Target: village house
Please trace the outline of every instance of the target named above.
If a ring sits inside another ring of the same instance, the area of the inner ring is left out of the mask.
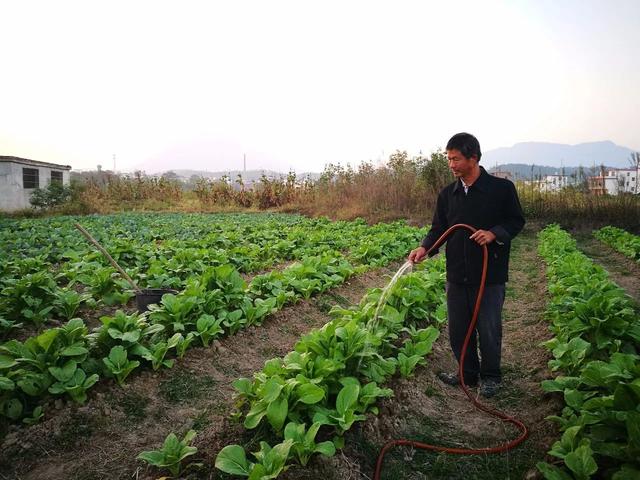
[[[575,184],[575,179],[567,175],[554,174],[552,175],[546,175],[539,183],[539,187],[540,191],[552,192],[556,192],[571,185]]]
[[[30,196],[36,188],[45,188],[51,182],[57,182],[63,185],[68,185],[70,181],[70,174],[71,166],[62,165],[10,156],[0,156],[0,211],[9,212],[31,207]]]
[[[640,194],[639,175],[640,177],[640,167],[636,168],[618,169],[610,169],[596,176],[592,176],[588,178],[589,190],[596,195],[608,194],[609,195],[617,195],[625,193],[634,194]]]

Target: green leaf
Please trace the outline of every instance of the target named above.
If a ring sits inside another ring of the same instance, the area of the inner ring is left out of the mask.
[[[584,401],[584,396],[580,391],[571,389],[564,390],[564,397],[566,404],[575,409],[579,411]]]
[[[266,454],[262,463],[263,463],[267,472],[271,476],[267,478],[276,478],[283,469],[289,454],[290,450],[293,445],[293,440],[289,439],[275,446]]]
[[[50,329],[45,331],[36,338],[36,342],[46,351],[48,351],[51,345],[61,330],[55,329]]]
[[[266,414],[266,410],[267,408],[265,404],[260,402],[253,405],[251,409],[245,418],[244,425],[247,429],[251,429],[255,428]]]
[[[110,352],[108,357],[114,364],[119,365],[125,364],[127,361],[127,353],[123,346],[119,345],[112,348]]]
[[[555,466],[549,464],[545,462],[539,462],[535,465],[543,475],[546,480],[574,480],[572,476],[563,470]]]
[[[6,355],[0,355],[0,370],[7,369],[8,369],[14,366],[18,363],[15,359],[10,357]]]
[[[599,469],[593,457],[592,451],[589,445],[586,444],[579,447],[573,451],[567,454],[564,460],[567,467],[576,474],[579,479],[587,479]]]
[[[76,345],[72,345],[62,350],[60,353],[61,356],[74,356],[83,355],[89,353],[88,349],[82,346]]]
[[[77,362],[73,360],[70,360],[66,362],[62,368],[58,367],[49,367],[49,371],[53,376],[57,380],[61,382],[66,382],[70,380],[73,376],[77,369]]]
[[[0,376],[0,391],[11,391],[15,389],[15,385],[13,381],[10,379],[6,377],[2,376]]]
[[[13,398],[8,400],[0,402],[0,413],[13,420],[17,420],[22,416],[23,410],[23,405],[17,398]]]
[[[323,399],[325,394],[324,389],[316,385],[311,383],[307,383],[299,386],[296,391],[299,401],[305,404],[314,404],[319,402]]]
[[[310,445],[314,443],[316,435],[319,430],[321,426],[321,424],[317,422],[311,425],[308,430],[304,436],[304,443]],[[304,432],[304,425],[302,425],[302,432]]]
[[[281,391],[283,387],[282,381],[278,376],[273,378],[269,379],[263,387],[262,396],[265,402],[271,402],[275,400],[279,396]]]
[[[216,468],[228,474],[244,476],[248,476],[252,466],[247,460],[245,451],[240,445],[230,445],[223,448],[216,457],[215,464]]]
[[[161,467],[165,466],[165,456],[164,452],[160,451],[146,451],[140,453],[137,458],[145,461],[152,465],[157,467]]]
[[[284,396],[280,396],[269,404],[266,411],[267,417],[271,425],[276,432],[280,432],[282,429],[288,413],[288,399]]]
[[[267,478],[274,478],[272,477],[267,477],[266,474],[267,473],[264,466],[263,465],[258,463],[254,465],[249,475],[249,479],[247,480],[264,480]]]
[[[247,396],[252,394],[253,387],[253,383],[250,379],[246,378],[241,378],[234,381],[232,385],[238,392]]]
[[[334,455],[335,455],[336,449],[334,443],[331,441],[326,441],[320,443],[316,445],[316,447],[314,451],[323,455],[330,457]]]
[[[343,387],[339,393],[337,397],[336,404],[336,409],[340,415],[344,416],[346,412],[356,404],[359,395],[360,387],[354,384],[350,384]]]

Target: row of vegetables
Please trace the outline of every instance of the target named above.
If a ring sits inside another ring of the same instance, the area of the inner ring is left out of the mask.
[[[355,265],[374,266],[384,264],[391,255],[398,255],[398,245],[420,237],[420,230],[400,222],[367,226],[363,221],[340,222],[283,215],[201,215],[177,217],[173,215],[124,215],[99,217],[83,217],[82,221],[141,287],[184,289],[191,277],[204,274],[209,267],[229,265],[242,273],[253,272],[287,261],[338,252],[346,254]],[[22,326],[40,327],[50,320],[66,321],[82,312],[106,306],[125,304],[133,295],[130,287],[107,262],[73,227],[75,217],[58,217],[54,219],[13,221],[0,230],[0,337],[9,338],[19,332]]]
[[[541,462],[537,466],[548,480],[582,480],[594,477],[621,480],[640,478],[640,318],[629,296],[609,278],[607,272],[578,250],[575,240],[557,225],[550,225],[539,233],[539,252],[546,262],[550,300],[547,312],[554,338],[545,343],[554,358],[550,362],[551,369],[559,373],[555,379],[543,382],[543,389],[548,392],[561,392],[565,405],[560,416],[552,417],[559,425],[562,432],[562,438],[553,444],[549,454],[559,460],[552,463]],[[610,231],[602,229],[598,238],[609,235]]]
[[[594,232],[594,236],[603,242],[624,255],[640,263],[640,237],[617,227],[610,226],[606,226]]]
[[[23,342],[14,339],[0,345],[0,417],[29,424],[38,421],[44,414],[43,405],[54,396],[67,396],[80,404],[86,400],[88,390],[102,377],[109,377],[122,384],[131,372],[144,365],[157,369],[172,366],[175,357],[181,358],[190,346],[198,344],[206,346],[215,338],[261,322],[269,315],[288,304],[326,290],[341,283],[354,274],[405,255],[421,235],[419,230],[395,225],[399,232],[372,253],[361,249],[367,242],[353,250],[355,260],[334,251],[307,257],[282,270],[256,276],[247,284],[232,264],[205,267],[202,273],[187,278],[183,289],[178,295],[165,295],[160,304],[143,314],[118,312],[101,318],[102,325],[91,333],[81,318],[72,318],[63,326],[47,329]],[[367,237],[378,241],[389,234],[383,231]]]
[[[261,428],[259,450],[248,455],[241,445],[228,445],[221,450],[214,461],[217,469],[229,474],[247,477],[252,480],[274,479],[294,464],[305,466],[315,454],[331,456],[345,444],[345,433],[357,422],[364,421],[367,413],[378,414],[377,401],[393,395],[393,390],[380,386],[396,374],[405,377],[411,376],[418,365],[423,364],[439,334],[439,328],[446,320],[446,304],[444,294],[444,262],[443,258],[423,263],[415,272],[400,278],[394,287],[385,294],[381,289],[370,289],[358,305],[348,309],[334,307],[329,314],[334,318],[322,327],[305,334],[286,357],[270,359],[252,378],[241,378],[233,383],[237,393],[238,417],[248,431]],[[198,451],[190,444],[196,433],[190,430],[181,441],[173,432],[159,450],[143,452],[137,457],[178,477],[185,468],[185,459]]]

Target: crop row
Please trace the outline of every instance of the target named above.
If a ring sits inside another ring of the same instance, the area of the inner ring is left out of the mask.
[[[624,255],[639,262],[640,262],[640,236],[634,235],[620,228],[610,226],[606,226],[594,232],[594,236],[603,242]]]
[[[184,290],[176,295],[164,295],[160,305],[153,307],[149,313],[128,315],[119,310],[114,316],[101,317],[102,325],[91,334],[81,319],[73,318],[64,326],[50,329],[23,342],[12,340],[0,345],[0,416],[29,423],[37,421],[43,414],[42,404],[49,395],[66,395],[80,404],[86,400],[86,392],[103,376],[113,378],[121,384],[131,372],[145,363],[155,369],[173,366],[173,356],[182,357],[194,341],[206,347],[212,339],[224,334],[232,334],[249,325],[260,324],[264,318],[288,304],[326,290],[343,282],[355,273],[404,255],[415,242],[415,231],[387,242],[383,251],[370,257],[373,263],[355,265],[336,252],[306,258],[280,271],[256,276],[248,285],[231,264],[206,268],[202,274],[188,277]]]
[[[606,271],[594,263],[577,249],[575,240],[556,225],[551,225],[539,233],[539,252],[547,264],[548,288],[551,298],[547,312],[554,338],[545,343],[555,358],[549,362],[551,369],[560,373],[555,379],[543,382],[543,389],[548,392],[561,392],[565,405],[560,416],[551,417],[560,424],[562,436],[548,453],[558,459],[554,464],[540,462],[538,467],[547,479],[555,480],[599,478],[619,480],[640,478],[640,317],[625,292],[609,279]]]
[[[345,252],[354,264],[369,265],[383,264],[391,253],[398,257],[397,245],[420,236],[419,230],[398,222],[369,227],[361,221],[332,223],[324,219],[310,219],[266,216],[261,220],[252,216],[229,216],[198,216],[194,218],[163,218],[139,217],[136,225],[134,216],[113,217],[114,226],[103,217],[83,219],[83,223],[91,225],[93,230],[102,234],[101,241],[116,259],[142,287],[184,289],[190,277],[203,274],[211,266],[230,265],[242,272],[250,272],[268,267],[280,262],[335,252]],[[0,257],[0,335],[5,335],[25,324],[39,327],[51,319],[68,320],[83,310],[126,303],[133,295],[129,286],[103,258],[73,228],[73,218],[62,218],[40,224],[16,223],[11,238],[5,233],[0,240],[0,249],[7,254]],[[192,234],[203,233],[201,238],[185,239],[178,226]],[[201,229],[209,226],[213,233],[204,234]],[[168,239],[168,234],[176,234],[176,239]],[[42,247],[45,234],[49,243]]]
[[[439,333],[438,326],[447,319],[444,297],[444,264],[442,259],[426,262],[418,271],[402,277],[389,293],[377,317],[376,312],[382,293],[380,289],[369,290],[357,307],[349,309],[335,308],[330,311],[334,319],[324,326],[304,336],[284,358],[275,358],[266,362],[264,368],[250,379],[242,378],[234,382],[245,428],[255,429],[262,425],[266,426],[267,438],[282,442],[273,446],[261,440],[259,451],[253,453],[254,460],[249,460],[243,446],[227,445],[217,455],[215,466],[226,473],[257,479],[274,479],[293,462],[305,466],[314,453],[330,456],[344,445],[344,434],[357,422],[364,421],[367,413],[378,414],[377,400],[393,395],[392,390],[378,386],[397,373],[404,377],[410,376],[417,365],[423,363]],[[320,442],[316,437],[327,439]]]

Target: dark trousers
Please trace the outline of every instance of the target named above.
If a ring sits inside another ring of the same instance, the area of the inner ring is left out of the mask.
[[[501,378],[500,364],[501,356],[502,327],[501,314],[505,296],[505,284],[486,285],[475,330],[470,340],[465,357],[464,372],[465,382],[475,383],[479,377],[484,380],[491,379],[499,382]],[[450,345],[459,363],[463,344],[472,316],[479,287],[447,282],[446,286]],[[479,343],[480,355],[478,355],[478,344]]]

